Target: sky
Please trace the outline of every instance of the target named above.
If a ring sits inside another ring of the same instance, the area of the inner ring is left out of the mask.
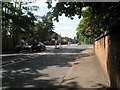
[[[73,39],[76,35],[76,30],[78,23],[79,25],[80,19],[77,18],[79,17],[75,16],[73,20],[72,20],[68,18],[63,15],[61,16],[59,16],[59,22],[54,21],[53,23],[55,28],[54,29],[53,31],[59,34],[63,37],[69,37]],[[32,5],[39,6],[39,9],[37,11],[33,11],[34,15],[44,16],[42,15],[44,15],[49,11],[51,10],[47,8],[47,3],[46,5],[45,0],[35,0],[37,1],[33,3],[32,2],[31,7]],[[55,3],[57,2],[53,2],[52,5],[55,6]]]

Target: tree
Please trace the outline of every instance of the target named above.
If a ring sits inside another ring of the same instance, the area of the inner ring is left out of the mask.
[[[33,31],[34,35],[34,38],[32,39],[36,39],[38,41],[43,41],[41,42],[48,40],[50,40],[50,35],[53,33],[51,33],[54,28],[52,17],[51,13],[49,11],[46,15],[42,16],[41,15],[41,20],[40,20],[37,22],[36,23],[34,29],[34,33]]]
[[[101,32],[99,28],[96,28],[95,24],[94,23],[95,19],[96,20],[92,15],[90,11],[91,8],[90,7],[86,7],[86,9],[84,10],[82,10],[82,15],[83,17],[79,24],[77,28],[77,38],[80,43],[89,44],[91,44],[96,37],[97,37],[97,33],[98,31]]]
[[[66,17],[73,19],[73,18],[77,14],[80,19],[82,15],[83,17],[83,18],[79,25],[78,26],[77,31],[79,28],[79,30],[77,33],[78,38],[80,36],[84,36],[84,37],[80,39],[84,40],[83,39],[86,41],[87,40],[83,38],[87,37],[85,38],[89,38],[91,37],[93,39],[97,37],[102,34],[102,33],[106,31],[109,32],[110,32],[110,28],[116,25],[119,25],[120,21],[120,8],[119,10],[120,6],[119,3],[115,2],[93,2],[95,3],[91,2],[58,2],[55,7],[52,7],[50,3],[48,3],[48,8],[52,8],[53,10],[52,12],[55,20],[59,21],[58,15],[59,16],[60,16],[64,13]],[[85,8],[87,9],[82,11],[82,10],[83,7],[87,7]]]
[[[12,36],[14,38],[16,43],[18,43],[18,38],[28,37],[30,34],[31,30],[30,30],[33,25],[34,27],[34,22],[36,19],[33,14],[29,11],[24,8],[26,7],[22,7],[23,3],[24,2],[16,2],[12,3],[8,2],[2,2],[2,7],[3,5],[2,10],[2,16],[3,14],[2,20],[3,24],[2,22],[3,31],[2,29],[2,35],[4,39],[7,35],[9,32],[10,36]]]

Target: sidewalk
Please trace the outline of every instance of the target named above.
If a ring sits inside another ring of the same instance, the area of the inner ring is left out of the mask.
[[[76,61],[74,63],[72,67],[67,74],[63,79],[62,83],[61,81],[61,86],[66,86],[72,88],[104,88],[108,86],[107,80],[99,62],[95,54],[94,53],[93,49],[91,48],[92,49],[87,49],[81,53],[80,54]]]

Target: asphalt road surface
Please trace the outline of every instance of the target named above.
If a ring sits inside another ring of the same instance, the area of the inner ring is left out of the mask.
[[[63,45],[61,49],[55,49],[54,46],[47,46],[47,50],[42,52],[30,53],[26,53],[8,54],[3,54],[2,57],[2,67],[1,65],[2,71],[2,87],[5,88],[41,88],[54,87],[58,87],[69,70],[72,66],[73,63],[76,59],[80,53],[81,52],[92,46],[90,45],[79,45],[74,44],[70,45]]]

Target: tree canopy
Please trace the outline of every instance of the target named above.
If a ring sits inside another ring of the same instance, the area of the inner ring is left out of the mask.
[[[2,19],[3,23],[2,24],[3,28],[2,32],[3,34],[3,38],[4,36],[5,38],[9,31],[10,35],[16,35],[13,33],[18,33],[20,34],[24,32],[25,33],[27,33],[30,29],[31,26],[34,26],[34,22],[36,19],[33,14],[34,13],[32,13],[29,11],[24,9],[24,7],[22,7],[22,3],[18,2],[11,3],[9,2],[2,2]]]
[[[80,41],[84,39],[86,42],[86,40],[91,38],[92,40],[100,35],[104,32],[106,31],[110,31],[111,26],[112,27],[120,24],[120,3],[118,2],[58,2],[55,7],[52,7],[50,3],[48,3],[48,8],[52,8],[53,9],[52,13],[54,17],[55,20],[59,21],[59,16],[60,16],[64,13],[66,17],[73,19],[76,14],[80,19],[82,15],[82,17],[83,17],[79,24],[77,28],[77,36]],[[86,8],[84,11],[83,8]]]
[[[50,36],[52,31],[54,28],[52,17],[51,13],[49,11],[46,15],[42,16],[41,15],[41,20],[39,20],[39,21],[35,23],[35,26],[33,31],[34,35],[30,38],[35,37],[32,39],[36,39],[38,41],[43,41],[50,40]]]
[[[14,3],[8,2],[2,2],[2,28],[3,26],[2,31],[2,36],[3,38],[7,38],[9,36],[13,38],[15,43],[15,44],[19,44],[19,40],[21,39],[25,39],[24,40],[29,42],[34,40],[43,41],[48,39],[49,37],[49,30],[53,30],[54,28],[53,22],[52,19],[52,15],[49,11],[46,15],[42,16],[38,16],[40,17],[40,20],[37,18],[35,16],[32,12],[32,10],[36,10],[39,8],[36,6],[25,6],[26,4],[31,3],[33,2],[12,2]]]

